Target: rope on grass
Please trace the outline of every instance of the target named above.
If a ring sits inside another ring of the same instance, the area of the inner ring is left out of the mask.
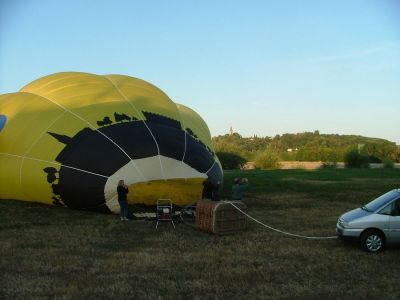
[[[317,236],[308,236],[286,232],[272,227],[266,224],[265,224],[249,215],[238,207],[233,203],[229,201],[223,201],[231,205],[241,213],[250,219],[263,226],[269,229],[280,233],[286,235],[294,237],[309,239],[317,240],[326,239],[335,239],[338,237],[336,236],[327,236],[323,237]]]

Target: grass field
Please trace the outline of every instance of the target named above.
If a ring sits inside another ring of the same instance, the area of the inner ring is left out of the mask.
[[[0,203],[0,299],[42,299],[46,298],[69,299],[169,299],[173,298],[250,299],[339,299],[399,299],[400,248],[393,248],[377,254],[364,253],[355,245],[336,240],[307,240],[284,236],[251,222],[246,231],[227,236],[216,236],[200,232],[195,229],[193,220],[178,224],[175,230],[168,224],[161,224],[156,231],[153,222],[142,220],[120,222],[118,216],[99,214],[2,199]],[[330,236],[335,234],[336,220],[341,213],[358,206],[391,189],[400,187],[400,169],[326,169],[313,171],[297,170],[245,171],[231,171],[225,173],[225,197],[229,196],[230,185],[234,177],[247,177],[252,185],[243,201],[247,204],[249,214],[274,227],[295,233],[318,236]]]

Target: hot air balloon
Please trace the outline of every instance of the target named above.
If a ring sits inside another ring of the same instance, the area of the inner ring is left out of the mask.
[[[116,192],[118,181],[122,179],[129,185],[128,203],[152,205],[160,198],[169,198],[177,205],[191,204],[201,198],[202,182],[208,177],[213,183],[222,182],[223,173],[221,165],[213,150],[210,133],[206,124],[198,114],[186,106],[174,103],[164,92],[146,81],[123,75],[99,75],[77,72],[62,72],[40,78],[22,88],[19,92],[0,95],[0,199],[13,199],[65,206],[73,208],[109,212],[119,212]]]

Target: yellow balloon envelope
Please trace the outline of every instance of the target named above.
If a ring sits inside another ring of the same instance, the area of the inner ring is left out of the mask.
[[[202,183],[207,177],[216,184],[223,176],[221,165],[212,148],[210,133],[206,124],[199,115],[189,108],[171,101],[166,94],[156,87],[140,79],[119,75],[98,75],[75,72],[64,72],[43,77],[29,84],[16,93],[0,95],[0,198],[21,200],[68,206],[73,208],[118,212],[117,191],[118,180],[124,180],[129,186],[128,202],[152,205],[160,198],[170,198],[174,204],[181,205],[191,204],[201,198]]]

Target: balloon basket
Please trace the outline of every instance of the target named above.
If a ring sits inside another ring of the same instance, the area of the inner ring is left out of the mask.
[[[243,230],[247,227],[247,218],[245,216],[229,203],[220,201],[218,202],[205,199],[198,201],[196,209],[196,226],[199,230],[219,235],[230,234]],[[234,204],[243,211],[247,210],[246,205],[240,201],[235,201]]]

